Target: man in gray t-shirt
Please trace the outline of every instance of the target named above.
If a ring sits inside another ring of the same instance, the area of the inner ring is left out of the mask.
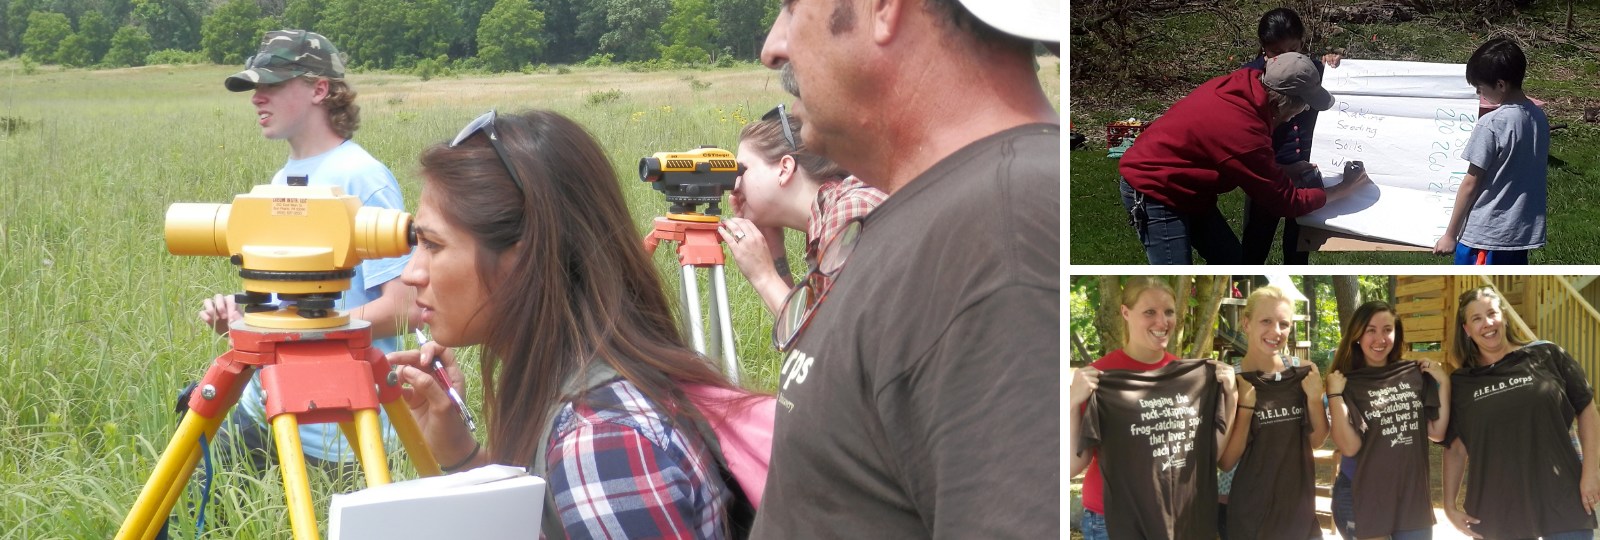
[[[1515,42],[1502,38],[1488,41],[1474,53],[1467,66],[1467,79],[1487,102],[1499,104],[1498,108],[1479,119],[1462,154],[1469,163],[1469,168],[1459,187],[1448,228],[1434,248],[1436,254],[1455,253],[1455,264],[1527,264],[1528,251],[1545,245],[1545,219],[1547,202],[1546,167],[1549,145],[1549,127],[1544,111],[1527,98],[1522,88],[1527,61]]]
[[[768,483],[750,536],[767,540],[829,538],[1061,538],[1061,434],[1060,199],[1062,180],[1060,117],[1041,84],[1033,53],[1037,42],[1061,43],[1060,0],[931,0],[884,3],[813,1],[784,2],[761,53],[766,66],[784,69],[783,87],[797,98],[793,110],[804,118],[801,136],[807,146],[891,195],[863,221],[831,286],[813,291],[819,299],[781,363]]]

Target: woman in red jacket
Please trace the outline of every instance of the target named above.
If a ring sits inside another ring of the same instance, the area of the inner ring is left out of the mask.
[[[1369,180],[1362,171],[1333,186],[1299,185],[1292,179],[1317,176],[1309,161],[1280,166],[1275,160],[1271,136],[1274,128],[1308,108],[1328,110],[1334,98],[1320,86],[1321,76],[1312,59],[1291,51],[1267,60],[1264,70],[1245,68],[1208,81],[1175,104],[1145,131],[1120,161],[1121,189],[1124,205],[1152,264],[1193,264],[1191,248],[1210,264],[1242,264],[1242,245],[1215,205],[1219,195],[1242,188],[1253,202],[1288,218],[1304,215],[1350,193]]]

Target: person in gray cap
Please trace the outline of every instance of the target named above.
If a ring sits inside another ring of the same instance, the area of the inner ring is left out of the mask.
[[[790,334],[778,382],[778,409],[768,481],[752,536],[762,538],[1060,538],[1060,234],[1061,144],[1059,115],[1040,84],[1033,52],[1037,42],[1059,43],[1062,32],[1061,0],[784,1],[761,53],[765,65],[782,71],[807,146],[890,196],[863,220],[853,220],[822,258],[843,262],[816,270],[833,281],[813,292],[814,308],[779,314],[780,334]]]
[[[1241,188],[1259,206],[1289,218],[1305,215],[1370,183],[1364,171],[1351,172],[1339,183],[1324,189],[1314,165],[1305,160],[1281,166],[1275,158],[1271,135],[1275,128],[1308,108],[1324,111],[1332,107],[1334,98],[1320,85],[1321,74],[1311,59],[1297,52],[1287,52],[1268,59],[1263,70],[1246,67],[1202,84],[1150,125],[1122,158],[1119,166],[1123,204],[1151,264],[1192,264],[1194,252],[1211,264],[1241,264],[1243,246],[1216,206],[1219,195]]]
[[[288,161],[271,179],[272,184],[285,185],[290,177],[306,177],[312,186],[338,186],[367,206],[405,210],[401,191],[391,171],[350,138],[359,125],[359,107],[354,103],[356,94],[345,80],[342,56],[327,37],[303,30],[269,31],[243,71],[227,77],[224,87],[233,92],[255,91],[250,101],[256,112],[256,121],[267,139],[288,141],[290,151]],[[356,267],[350,290],[343,293],[335,308],[372,323],[373,345],[388,354],[398,349],[400,335],[411,331],[412,290],[398,279],[410,256],[364,261]],[[258,374],[250,382],[230,416],[228,428],[218,432],[218,448],[230,449],[236,436],[252,464],[261,470],[277,459],[263,409],[264,396]],[[332,470],[354,470],[355,454],[335,423],[300,425],[301,441],[308,465]],[[220,334],[226,334],[229,323],[243,317],[232,296],[220,294],[205,300],[198,317]],[[383,419],[386,447],[395,448],[397,441],[385,415]]]

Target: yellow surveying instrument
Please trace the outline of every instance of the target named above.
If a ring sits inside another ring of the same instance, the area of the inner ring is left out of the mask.
[[[294,539],[315,540],[318,529],[298,429],[299,424],[338,423],[357,455],[368,487],[390,483],[377,409],[381,404],[420,474],[433,477],[441,472],[401,396],[398,379],[382,353],[371,345],[371,324],[333,309],[335,300],[349,287],[356,265],[365,260],[405,255],[415,243],[410,215],[401,211],[360,206],[360,201],[336,187],[309,187],[301,176],[284,186],[261,185],[235,198],[233,204],[171,204],[164,223],[167,250],[174,255],[225,256],[240,269],[244,292],[234,296],[246,315],[229,326],[230,350],[215,359],[188,401],[188,410],[115,537],[120,540],[153,538],[160,530],[202,454],[202,440],[211,441],[253,374],[259,370],[266,395],[265,410],[275,440]],[[273,294],[287,306],[270,304]]]
[[[680,288],[681,322],[693,348],[707,357],[719,358],[729,379],[737,385],[739,376],[724,268],[725,257],[717,230],[720,222],[719,204],[723,193],[734,189],[736,180],[746,171],[728,151],[711,146],[684,152],[659,152],[640,159],[640,178],[665,195],[670,206],[668,215],[654,218],[652,229],[644,241],[645,248],[652,256],[660,241],[675,242],[680,266]],[[702,325],[698,268],[708,268],[710,277],[709,321],[710,341]],[[709,205],[705,213],[698,212],[701,205]]]

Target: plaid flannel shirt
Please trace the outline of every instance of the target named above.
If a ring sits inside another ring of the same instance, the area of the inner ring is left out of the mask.
[[[589,391],[582,403],[567,403],[556,416],[554,443],[547,457],[548,489],[552,490],[564,529],[570,538],[724,538],[724,514],[732,496],[718,474],[718,464],[698,437],[667,423],[656,407],[637,387],[622,378]]]
[[[888,194],[866,184],[853,175],[837,182],[827,182],[822,185],[813,204],[807,232],[806,257],[808,264],[817,265],[822,252],[843,230],[851,220],[868,215],[888,198]],[[811,284],[813,291],[824,291],[831,283],[819,274],[813,276]]]

